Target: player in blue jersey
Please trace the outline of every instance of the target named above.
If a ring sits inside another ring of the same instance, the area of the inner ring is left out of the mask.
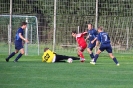
[[[22,22],[21,25],[20,29],[19,27],[18,29],[15,36],[15,52],[13,52],[6,58],[6,62],[9,62],[9,59],[19,52],[20,50],[20,53],[16,58],[14,61],[14,62],[18,62],[18,59],[24,54],[23,41],[28,43],[29,41],[23,37],[24,32],[23,31],[25,28],[26,30],[27,24],[26,22]]]
[[[113,60],[116,64],[118,67],[119,65],[119,64],[116,58],[113,56],[112,51],[112,47],[110,43],[110,39],[107,33],[105,32],[103,32],[103,28],[100,26],[101,27],[97,27],[99,28],[97,29],[99,34],[98,35],[97,40],[98,40],[96,44],[96,47],[99,43],[100,41],[100,47],[96,53],[95,58],[94,56],[94,61],[90,62],[90,63],[95,65],[100,53],[105,50],[109,53],[109,55]]]
[[[92,24],[89,23],[88,26],[88,35],[86,39],[87,40],[88,38],[89,41],[87,50],[90,55],[91,59],[92,62],[94,59],[94,55],[92,51],[95,46],[96,46],[97,34],[98,34],[96,30],[97,29],[94,29]]]

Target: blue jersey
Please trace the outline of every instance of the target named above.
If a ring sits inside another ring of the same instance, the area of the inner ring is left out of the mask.
[[[97,38],[100,43],[103,44],[110,44],[110,39],[107,33],[105,32],[101,32],[98,34],[98,38]]]
[[[22,28],[18,28],[17,32],[16,33],[15,40],[15,44],[20,44],[21,45],[22,44],[22,40],[19,36],[19,34],[20,32],[23,37],[23,29]]]
[[[90,41],[94,40],[97,36],[97,31],[94,29],[90,29],[92,30],[88,30],[89,37],[89,41]]]

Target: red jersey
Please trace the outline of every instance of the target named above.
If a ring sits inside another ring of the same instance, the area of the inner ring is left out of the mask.
[[[83,48],[86,48],[87,44],[84,38],[84,35],[88,33],[86,32],[82,33],[76,35],[76,40],[79,46]]]

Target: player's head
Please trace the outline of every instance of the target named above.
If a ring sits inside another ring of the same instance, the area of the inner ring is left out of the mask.
[[[45,52],[50,48],[44,48],[44,52]]]
[[[27,22],[22,22],[21,24],[21,28],[24,29],[26,29],[27,25]]]
[[[76,33],[77,34],[75,30],[73,31],[71,32],[73,33],[71,33],[73,37],[76,37]]]
[[[102,32],[103,31],[103,27],[101,26],[99,26],[97,30],[98,32]]]
[[[88,30],[90,30],[94,27],[93,26],[90,22],[88,25]]]

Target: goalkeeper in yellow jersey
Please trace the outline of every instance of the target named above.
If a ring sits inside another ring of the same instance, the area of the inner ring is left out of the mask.
[[[69,56],[61,55],[55,53],[48,48],[45,48],[44,51],[42,58],[42,62],[52,63],[59,62],[65,62],[65,60],[69,59],[67,58],[72,58],[74,60],[80,60],[80,58],[76,57]]]

